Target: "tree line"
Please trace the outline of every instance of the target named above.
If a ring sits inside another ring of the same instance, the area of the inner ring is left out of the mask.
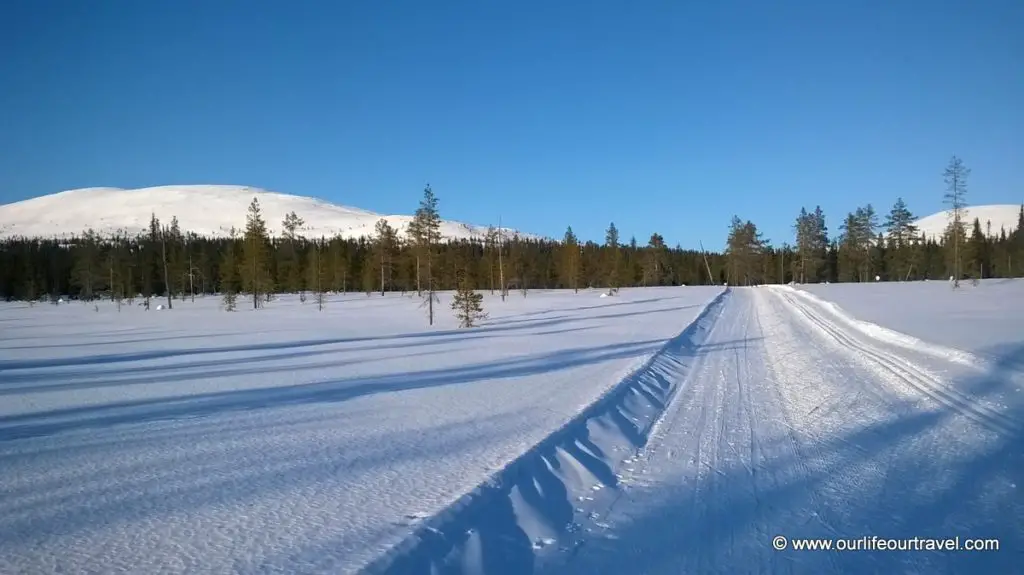
[[[436,292],[444,290],[485,290],[507,297],[512,291],[526,295],[530,289],[573,289],[698,284],[724,281],[724,255],[666,246],[663,236],[653,233],[644,246],[634,238],[622,243],[614,223],[610,224],[603,244],[578,239],[570,226],[561,241],[523,237],[492,226],[481,239],[447,239],[440,236],[439,200],[428,185],[411,222],[402,235],[383,218],[377,222],[372,235],[355,238],[333,237],[307,238],[302,235],[303,216],[290,212],[281,223],[281,237],[271,237],[257,197],[253,199],[245,216],[245,225],[223,237],[204,237],[181,229],[176,217],[166,224],[153,215],[148,230],[141,234],[103,237],[91,230],[67,239],[13,237],[0,243],[0,296],[7,300],[107,299],[128,303],[160,297],[172,309],[175,301],[205,294],[221,294],[228,310],[244,304],[258,309],[281,293],[296,293],[323,306],[323,293],[364,292],[368,294],[394,292],[422,295],[429,316],[433,318]]]
[[[428,185],[404,235],[381,218],[370,236],[306,238],[301,234],[304,222],[300,214],[290,213],[282,220],[280,237],[271,237],[258,200],[254,198],[245,216],[245,226],[224,237],[204,237],[181,229],[176,218],[164,224],[153,214],[148,230],[142,234],[102,237],[90,229],[71,239],[12,237],[0,243],[0,296],[7,300],[109,299],[120,304],[160,297],[169,308],[178,300],[220,293],[228,310],[245,303],[259,309],[278,294],[295,293],[323,308],[326,293],[417,293],[433,323],[438,290],[462,290],[462,303],[470,292],[485,290],[507,297],[512,290],[526,295],[530,289],[572,289],[678,285],[893,281],[1024,276],[1024,205],[1016,229],[994,231],[978,220],[968,221],[965,198],[968,169],[955,156],[946,171],[946,198],[954,214],[943,238],[925,237],[913,224],[915,218],[904,201],[898,198],[883,220],[869,203],[845,215],[833,237],[821,208],[801,209],[793,226],[795,242],[773,246],[750,220],[733,217],[725,250],[721,253],[667,246],[661,234],[653,233],[643,245],[635,237],[624,243],[614,223],[610,223],[603,243],[579,240],[570,226],[561,240],[525,238],[492,226],[481,239],[442,239],[438,198]]]
[[[838,227],[838,234],[830,236],[825,215],[819,205],[812,211],[802,207],[793,225],[795,243],[773,247],[752,222],[735,216],[731,223],[725,254],[729,281],[734,284],[898,281],[952,278],[955,287],[964,279],[1024,277],[1024,204],[1020,211],[1015,229],[992,230],[991,223],[971,218],[966,199],[969,170],[960,158],[953,156],[944,172],[946,190],[943,197],[951,217],[941,237],[928,237],[913,224],[916,219],[903,199],[898,198],[883,219],[870,203],[845,214]]]

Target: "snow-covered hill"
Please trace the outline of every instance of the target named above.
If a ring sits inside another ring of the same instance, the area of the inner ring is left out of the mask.
[[[122,232],[134,235],[148,229],[152,213],[165,223],[176,215],[182,230],[212,237],[226,236],[231,227],[244,228],[247,208],[254,197],[258,198],[271,235],[279,235],[284,216],[293,211],[306,221],[300,234],[309,237],[348,237],[373,236],[375,223],[383,217],[402,235],[412,216],[383,215],[314,198],[273,192],[253,187],[216,185],[184,185],[131,189],[109,188],[88,188],[71,190],[0,206],[0,237],[66,237],[79,234],[90,228],[104,236]],[[452,221],[442,221],[441,232],[445,238],[461,238],[484,237],[488,227]],[[505,228],[505,233],[510,236],[517,231]],[[536,237],[530,234],[519,234],[523,238]]]
[[[1021,206],[1010,204],[989,205],[967,206],[965,220],[967,224],[969,233],[975,217],[979,220],[983,233],[989,233],[993,236],[999,236],[1001,228],[1005,228],[1007,234],[1016,230]],[[924,233],[929,237],[941,238],[952,217],[950,211],[946,210],[918,219],[915,223],[919,231]]]

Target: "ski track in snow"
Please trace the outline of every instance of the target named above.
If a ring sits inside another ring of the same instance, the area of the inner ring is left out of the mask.
[[[354,572],[407,537],[417,526],[475,487],[603,395],[694,319],[721,288],[623,289],[618,297],[598,299],[599,291],[511,293],[507,302],[485,295],[492,319],[474,330],[457,330],[446,306],[452,294],[442,294],[437,324],[429,329],[418,299],[396,295],[333,297],[323,314],[293,297],[283,297],[259,311],[218,312],[215,297],[174,303],[174,310],[144,312],[136,306],[116,310],[112,303],[60,305],[0,304],[0,573]]]
[[[695,351],[697,359],[689,369],[677,374],[680,390],[637,459],[629,462],[627,488],[582,510],[592,534],[572,550],[541,557],[539,573],[800,573],[879,572],[891,573],[1012,572],[1018,569],[1024,541],[1024,460],[1019,403],[1014,414],[1000,413],[984,403],[988,394],[1019,381],[1019,373],[954,370],[959,379],[945,380],[926,367],[926,353],[920,363],[900,355],[897,348],[849,328],[825,306],[816,306],[784,289],[733,288],[719,317]],[[999,538],[1000,552],[958,552],[776,551],[771,544],[775,534],[792,538],[928,537]]]
[[[443,319],[435,331],[413,331],[403,315],[418,305],[381,298],[343,298],[315,329],[284,303],[267,334],[272,309],[204,326],[216,343],[194,341],[196,325],[168,328],[168,314],[136,314],[129,329],[109,319],[98,343],[92,311],[69,323],[57,309],[0,308],[0,397],[0,572],[70,572],[663,573],[1014,572],[1024,550],[1024,378],[1020,342],[977,356],[864,322],[830,302],[787,287],[624,289],[619,299],[543,292],[490,305],[494,319],[474,332],[452,331]],[[775,551],[772,537],[798,538],[999,538],[999,552]],[[16,338],[5,333],[31,325]]]

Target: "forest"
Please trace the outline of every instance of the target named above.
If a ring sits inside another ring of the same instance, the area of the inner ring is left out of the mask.
[[[608,226],[604,243],[579,240],[569,226],[561,240],[526,239],[491,228],[483,239],[451,240],[440,237],[439,200],[429,185],[404,236],[381,219],[370,238],[304,237],[302,214],[290,213],[281,224],[281,237],[270,237],[258,200],[254,199],[245,215],[246,226],[225,238],[201,237],[179,227],[176,217],[165,223],[152,216],[148,231],[136,236],[101,237],[90,229],[68,238],[7,238],[0,245],[0,297],[10,300],[110,299],[119,303],[164,298],[168,307],[176,300],[221,293],[227,309],[234,309],[241,295],[256,309],[273,300],[275,294],[298,293],[303,300],[330,292],[419,293],[456,289],[485,290],[505,296],[514,291],[526,295],[531,289],[606,289],[612,292],[622,287],[678,285],[898,281],[983,278],[1024,276],[1024,205],[1016,229],[991,230],[985,221],[971,220],[965,198],[968,169],[954,156],[945,172],[946,200],[953,215],[943,238],[927,238],[914,227],[915,216],[900,197],[883,218],[870,203],[846,214],[832,234],[821,207],[801,208],[793,223],[794,241],[775,244],[761,235],[753,221],[732,217],[723,253],[668,246],[657,232],[641,243],[634,237],[624,242],[613,222]]]

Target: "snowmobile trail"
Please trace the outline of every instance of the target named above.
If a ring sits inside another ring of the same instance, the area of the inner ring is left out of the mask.
[[[582,525],[583,539],[576,547],[543,557],[536,570],[547,573],[741,573],[944,572],[978,569],[989,573],[1017,570],[1024,544],[1024,499],[1020,492],[1024,464],[1020,426],[970,393],[958,391],[974,382],[948,381],[899,349],[865,339],[780,289],[734,288],[700,346],[675,395],[638,456],[623,465],[618,492],[583,504],[590,521]],[[995,551],[935,550],[795,550],[791,542],[812,538],[850,545],[866,536],[895,540],[931,538],[995,539],[1001,548]],[[787,538],[783,550],[772,546],[777,535]]]

